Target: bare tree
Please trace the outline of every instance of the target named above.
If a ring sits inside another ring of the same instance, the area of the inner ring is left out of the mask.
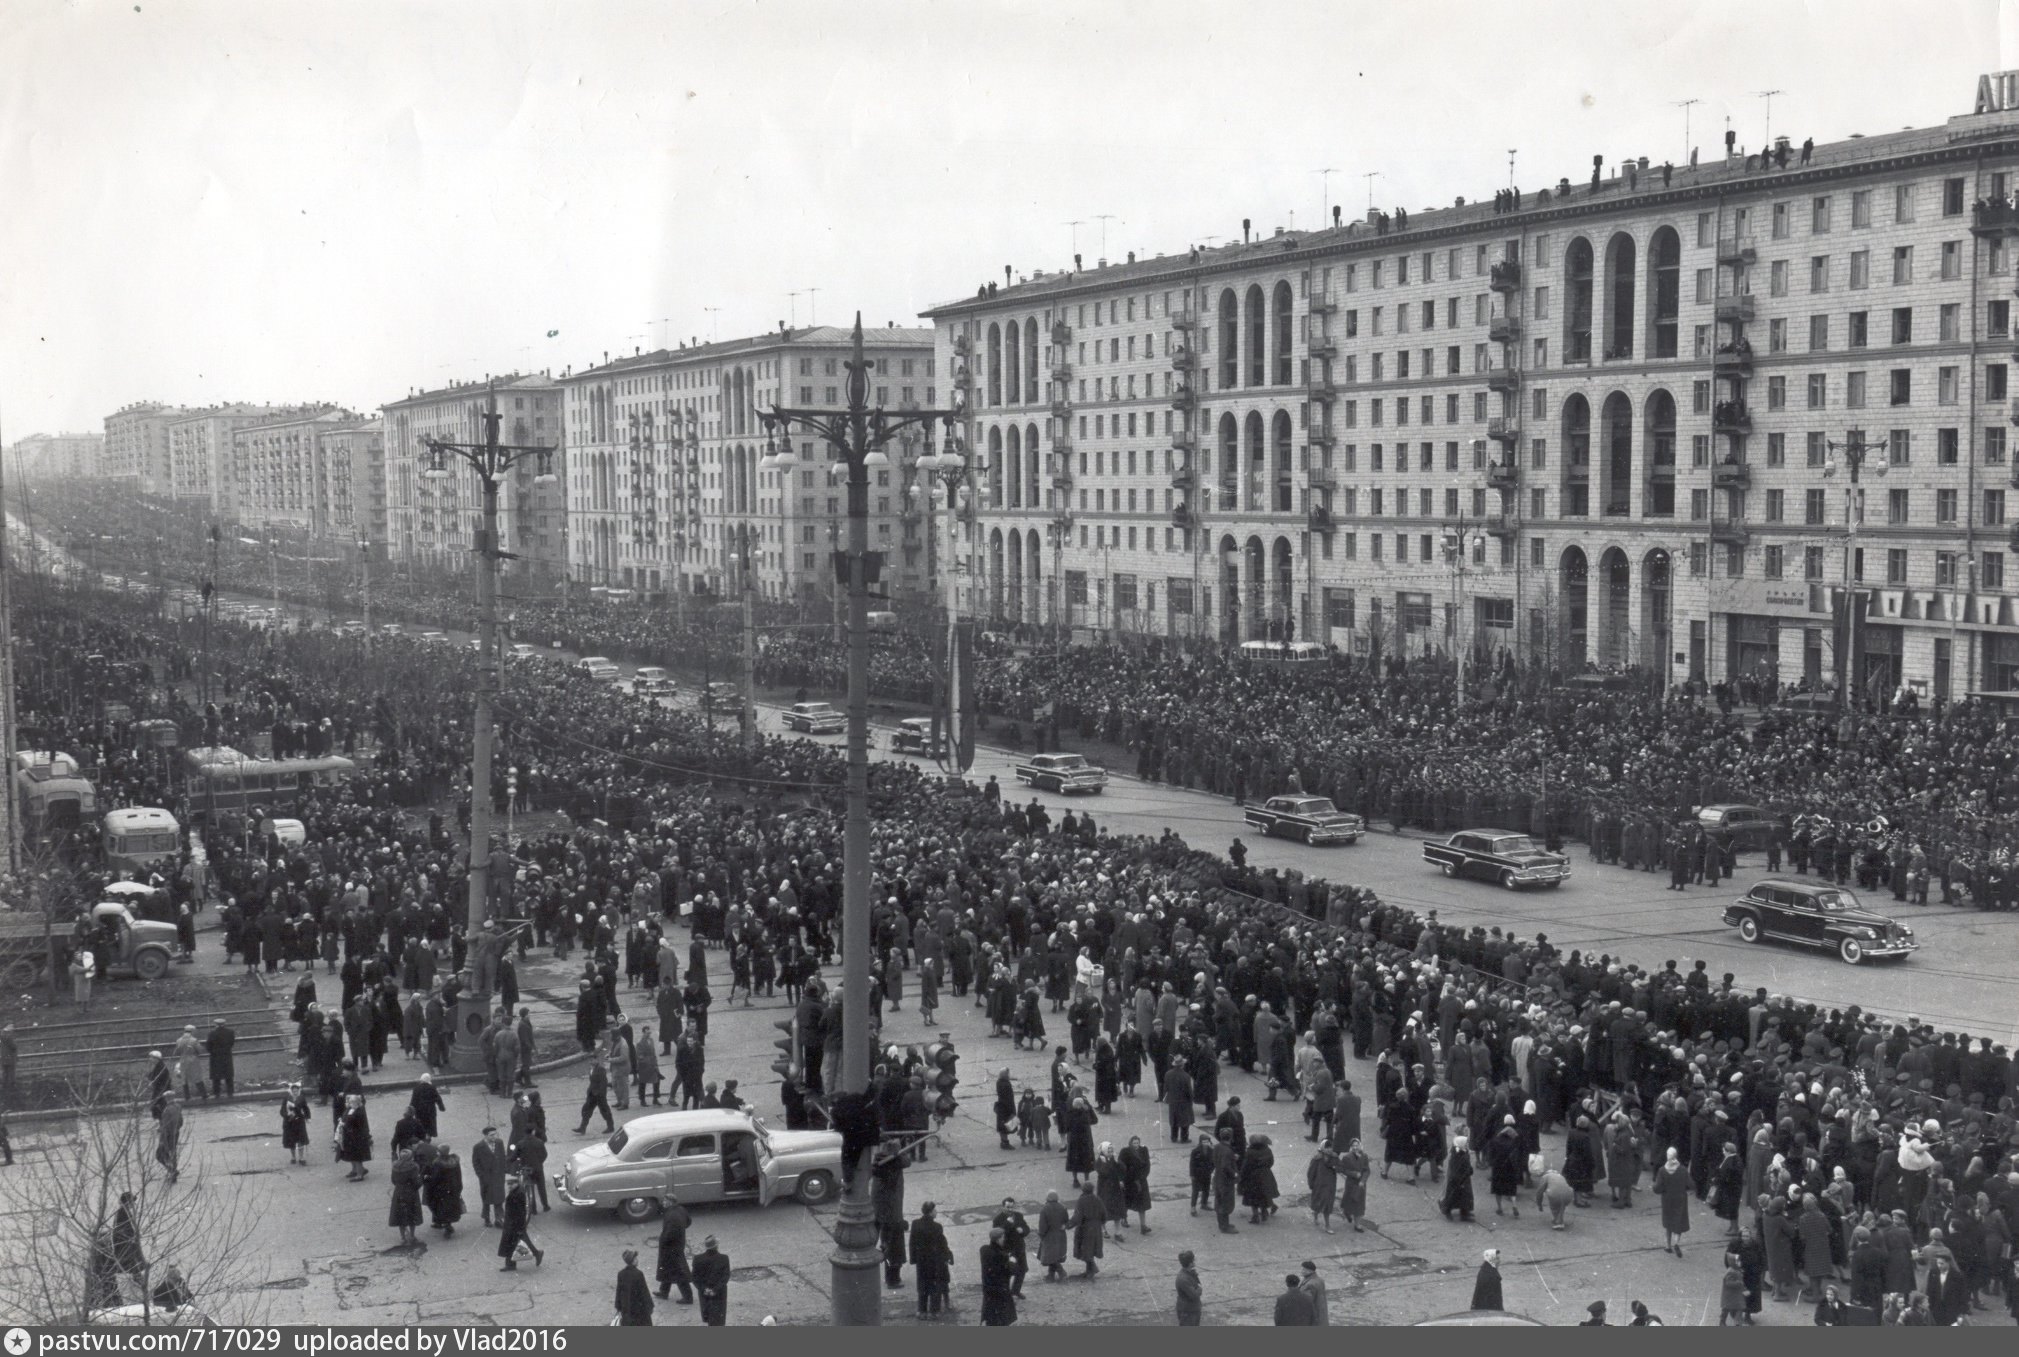
[[[7,1179],[8,1210],[0,1215],[0,1311],[13,1323],[68,1328],[117,1310],[116,1323],[154,1325],[177,1322],[156,1303],[179,1284],[196,1310],[222,1324],[262,1323],[267,1311],[268,1259],[253,1245],[255,1227],[269,1207],[266,1194],[241,1177],[209,1172],[204,1156],[191,1148],[185,1131],[173,1154],[167,1153],[147,1102],[126,1099],[113,1082],[73,1090],[83,1111],[70,1138],[44,1146],[23,1147]]]

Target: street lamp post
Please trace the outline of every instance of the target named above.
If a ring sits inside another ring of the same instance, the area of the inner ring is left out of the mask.
[[[372,633],[370,579],[370,542],[361,538],[358,544],[360,556],[361,576],[361,591],[365,645],[367,650],[371,648]]]
[[[1463,585],[1468,553],[1482,548],[1487,536],[1477,521],[1462,515],[1443,532],[1443,549],[1452,566],[1452,643],[1456,665],[1456,696],[1458,707],[1463,708],[1466,696],[1468,648],[1465,642],[1466,636],[1464,609],[1465,598]]]
[[[536,459],[536,484],[554,484],[552,445],[501,445],[496,393],[492,388],[482,414],[483,442],[458,443],[427,436],[420,439],[429,457],[423,475],[434,480],[447,480],[452,456],[465,462],[479,476],[482,492],[482,517],[475,544],[479,617],[479,676],[475,694],[471,791],[471,821],[466,930],[473,979],[456,1016],[458,1063],[482,1059],[476,1044],[489,1007],[490,965],[478,963],[485,944],[481,934],[488,912],[489,861],[492,848],[491,777],[494,737],[492,707],[499,687],[499,649],[497,637],[497,561],[514,557],[498,543],[498,487],[515,465],[530,457]]]
[[[752,530],[748,521],[739,524],[739,549],[737,556],[739,574],[740,614],[742,650],[740,679],[742,746],[746,759],[754,761],[757,747],[757,722],[754,695],[755,690],[753,576],[755,565],[751,548]]]
[[[943,454],[925,453],[914,464],[928,480],[925,490],[928,519],[928,578],[933,570],[937,496],[929,483],[935,480],[946,487],[949,530],[944,564],[940,568],[943,575],[943,602],[946,624],[946,652],[944,701],[947,760],[951,778],[959,779],[967,769],[961,755],[962,717],[959,629],[961,625],[954,562],[961,521],[960,503],[963,490],[970,506],[974,503],[976,467],[959,435],[949,425]]]
[[[934,425],[943,421],[950,432],[959,411],[922,409],[888,412],[867,406],[869,378],[861,320],[857,315],[847,367],[847,408],[841,411],[774,407],[761,415],[767,435],[799,429],[815,434],[832,449],[834,474],[847,476],[848,549],[835,565],[846,565],[848,593],[848,678],[846,806],[844,848],[842,1055],[836,1092],[860,1098],[868,1089],[871,1046],[869,990],[871,908],[868,731],[868,594],[872,569],[882,562],[870,555],[868,527],[870,472],[890,465],[884,447],[904,429],[915,427],[924,432],[929,455]],[[839,1326],[872,1326],[880,1323],[879,1251],[869,1194],[875,1151],[866,1150],[860,1162],[850,1166],[835,1233],[831,1286],[833,1321]],[[786,464],[774,447],[765,460],[774,471]]]
[[[1848,429],[1843,443],[1826,442],[1830,456],[1824,467],[1824,476],[1834,476],[1839,452],[1849,475],[1845,490],[1846,544],[1843,566],[1845,611],[1843,637],[1838,649],[1840,707],[1851,707],[1853,687],[1862,687],[1862,626],[1864,613],[1859,600],[1867,592],[1854,586],[1862,580],[1852,572],[1864,515],[1864,490],[1859,478],[1870,451],[1863,429]],[[1874,475],[1884,476],[1888,465],[1883,458],[1872,467]]]

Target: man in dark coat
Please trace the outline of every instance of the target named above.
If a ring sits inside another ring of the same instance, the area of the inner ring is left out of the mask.
[[[514,1254],[517,1244],[524,1243],[533,1255],[537,1264],[543,1264],[544,1252],[530,1239],[528,1201],[521,1181],[516,1177],[508,1178],[501,1213],[502,1233],[497,1255],[503,1260],[500,1271],[515,1271],[517,1266]]]
[[[979,1251],[979,1263],[982,1289],[982,1325],[987,1326],[1010,1326],[1017,1320],[1016,1293],[1012,1288],[1022,1275],[1017,1269],[1006,1245],[1006,1232],[1001,1226],[991,1227],[990,1240]]]
[[[483,1137],[473,1148],[470,1158],[471,1169],[478,1182],[483,1222],[486,1226],[504,1225],[503,1211],[508,1165],[508,1150],[495,1126],[486,1126],[483,1132]]]
[[[665,1203],[658,1243],[657,1272],[658,1296],[666,1298],[674,1284],[680,1288],[679,1304],[693,1304],[692,1275],[687,1258],[686,1233],[691,1224],[691,1214],[676,1198]]]
[[[1176,1280],[1176,1325],[1184,1327],[1200,1326],[1202,1322],[1202,1283],[1195,1265],[1195,1255],[1190,1249],[1178,1254],[1179,1270]]]
[[[651,1326],[654,1302],[642,1271],[637,1267],[638,1251],[626,1248],[623,1252],[623,1265],[617,1277],[614,1306],[621,1326]]]
[[[1350,1081],[1342,1079],[1337,1082],[1334,1106],[1332,1145],[1334,1149],[1343,1150],[1361,1137],[1362,1097],[1353,1091]]]
[[[1316,1326],[1316,1313],[1312,1295],[1303,1288],[1301,1275],[1294,1273],[1285,1275],[1286,1289],[1276,1297],[1274,1320],[1275,1326]]]
[[[1231,1224],[1231,1213],[1235,1206],[1239,1169],[1239,1155],[1232,1142],[1232,1131],[1220,1132],[1214,1153],[1213,1166],[1213,1204],[1220,1232],[1236,1234],[1238,1228]]]
[[[1021,1297],[1024,1279],[1028,1272],[1027,1241],[1031,1227],[1012,1196],[1003,1199],[1002,1208],[993,1219],[991,1228],[1002,1232],[1001,1243],[1010,1261],[1013,1275],[1009,1284],[1012,1297]]]
[[[208,1053],[208,1070],[211,1093],[213,1097],[235,1094],[235,1062],[234,1051],[236,1034],[223,1018],[215,1018],[205,1042]]]
[[[1504,1309],[1498,1249],[1485,1249],[1483,1260],[1476,1276],[1470,1307],[1472,1311],[1500,1311]]]
[[[716,1238],[711,1235],[705,1238],[702,1252],[694,1257],[692,1267],[694,1282],[699,1291],[701,1312],[704,1324],[711,1326],[727,1326],[728,1287],[731,1271],[729,1258],[718,1251]]]
[[[918,1294],[918,1312],[921,1316],[941,1314],[950,1290],[950,1268],[952,1257],[943,1226],[936,1220],[936,1204],[930,1201],[922,1204],[919,1217],[911,1222],[909,1241],[910,1260],[915,1270]]]

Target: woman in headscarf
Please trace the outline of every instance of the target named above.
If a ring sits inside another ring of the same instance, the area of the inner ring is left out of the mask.
[[[1723,1143],[1723,1156],[1712,1172],[1711,1201],[1714,1213],[1727,1224],[1727,1236],[1736,1238],[1739,1233],[1739,1215],[1743,1203],[1758,1198],[1748,1198],[1745,1191],[1746,1176],[1745,1167],[1739,1158],[1737,1146],[1728,1140]]]
[[[1473,1166],[1466,1135],[1452,1137],[1450,1154],[1446,1167],[1446,1184],[1438,1207],[1446,1219],[1451,1220],[1455,1212],[1461,1222],[1472,1223],[1475,1203],[1473,1188]]]
[[[1484,1147],[1489,1173],[1489,1188],[1495,1202],[1496,1215],[1502,1215],[1508,1207],[1515,1216],[1519,1215],[1518,1194],[1526,1160],[1515,1115],[1505,1113],[1501,1125]]]
[[[1137,1215],[1140,1233],[1145,1236],[1151,1232],[1147,1224],[1147,1214],[1152,1206],[1150,1183],[1150,1154],[1141,1137],[1132,1135],[1127,1146],[1118,1155],[1122,1168],[1124,1205],[1126,1211],[1133,1211]],[[1121,1215],[1118,1230],[1125,1227],[1126,1217]]]
[[[1104,1234],[1120,1243],[1120,1232],[1126,1225],[1126,1204],[1123,1180],[1123,1169],[1112,1143],[1103,1141],[1099,1146],[1094,1168],[1096,1191],[1104,1211]]]
[[[1689,1202],[1694,1188],[1686,1166],[1682,1164],[1676,1145],[1667,1146],[1665,1161],[1655,1174],[1653,1189],[1661,1204],[1665,1249],[1679,1258],[1683,1256],[1682,1238],[1690,1229]]]
[[[1361,1220],[1365,1213],[1367,1181],[1371,1177],[1372,1165],[1360,1139],[1355,1136],[1339,1156],[1340,1195],[1339,1212],[1357,1233],[1363,1231]]]
[[[1626,1112],[1616,1112],[1610,1120],[1606,1135],[1606,1174],[1614,1208],[1631,1208],[1633,1190],[1637,1186],[1645,1141]]]
[[[1796,1244],[1798,1233],[1795,1222],[1787,1216],[1785,1198],[1770,1196],[1762,1198],[1761,1210],[1763,1243],[1766,1255],[1768,1277],[1773,1287],[1775,1300],[1782,1303],[1791,1299],[1791,1290],[1797,1282]]]
[[[1069,1213],[1062,1203],[1056,1189],[1047,1192],[1045,1201],[1039,1211],[1037,1228],[1038,1240],[1038,1262],[1046,1268],[1046,1281],[1064,1280],[1063,1263],[1069,1255],[1070,1245]]]
[[[1310,1192],[1309,1203],[1314,1225],[1328,1234],[1334,1233],[1331,1220],[1336,1201],[1339,1178],[1339,1157],[1329,1146],[1321,1145],[1307,1167],[1307,1185]]]
[[[336,1134],[336,1158],[351,1165],[347,1175],[347,1181],[359,1181],[368,1175],[365,1166],[371,1158],[372,1137],[362,1095],[352,1094],[346,1098]]]
[[[1119,1097],[1118,1059],[1113,1043],[1105,1032],[1096,1039],[1093,1059],[1096,1110],[1102,1114],[1108,1114]]]
[[[1248,1149],[1242,1157],[1240,1173],[1240,1201],[1251,1210],[1250,1224],[1259,1224],[1275,1213],[1279,1189],[1273,1169],[1275,1160],[1269,1137],[1263,1133],[1250,1137]]]
[[[400,1247],[412,1247],[418,1243],[415,1232],[422,1221],[421,1187],[423,1178],[412,1149],[408,1147],[400,1149],[390,1172],[391,1194],[388,1225],[398,1230]]]

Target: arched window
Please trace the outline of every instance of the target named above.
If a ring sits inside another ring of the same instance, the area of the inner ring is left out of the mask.
[[[1294,512],[1293,437],[1291,420],[1288,413],[1280,411],[1274,416],[1272,432],[1273,472],[1273,511],[1280,513]]]
[[[1601,409],[1601,430],[1603,454],[1600,471],[1602,514],[1611,517],[1630,515],[1630,495],[1633,482],[1633,419],[1630,400],[1624,393],[1615,392],[1608,396]]]
[[[1220,295],[1219,309],[1220,321],[1220,390],[1234,389],[1239,383],[1240,323],[1238,299],[1232,289],[1224,289]]]
[[[1003,445],[1001,429],[992,427],[988,432],[989,508],[1002,508],[1004,500],[1004,480]]]
[[[1562,411],[1563,448],[1561,500],[1563,517],[1589,517],[1590,411],[1586,398],[1580,393],[1574,393],[1565,399]]]
[[[1007,430],[1006,441],[1008,505],[1012,509],[1022,507],[1023,471],[1021,431],[1012,424]]]
[[[1229,507],[1240,504],[1239,485],[1240,457],[1238,443],[1238,426],[1232,413],[1223,413],[1219,421],[1220,481],[1222,500]]]
[[[1246,342],[1245,384],[1249,386],[1263,386],[1266,380],[1266,327],[1265,298],[1259,284],[1248,287],[1244,303]]]
[[[1243,432],[1243,462],[1244,466],[1242,504],[1245,509],[1255,512],[1263,511],[1265,504],[1263,487],[1267,468],[1263,418],[1259,412],[1251,410],[1246,417]]]
[[[1025,502],[1031,509],[1037,509],[1044,504],[1041,483],[1043,469],[1039,449],[1039,431],[1035,422],[1026,425],[1024,436],[1024,446],[1026,458],[1026,489]]]
[[[1002,334],[1000,324],[990,323],[987,336],[987,400],[989,405],[998,407],[1002,402],[1001,382],[1002,374]]]
[[[1589,241],[1578,236],[1569,243],[1565,257],[1564,341],[1565,361],[1588,362],[1591,357],[1593,286],[1593,252]]]
[[[1618,232],[1609,240],[1606,251],[1606,274],[1607,296],[1604,356],[1607,360],[1631,358],[1634,347],[1634,321],[1636,274],[1636,246],[1633,237],[1625,232]]]
[[[1677,230],[1664,225],[1653,234],[1649,247],[1649,269],[1650,322],[1649,353],[1652,358],[1673,358],[1678,356],[1678,328],[1680,273],[1680,245]]]
[[[1272,336],[1273,381],[1278,385],[1289,385],[1292,381],[1292,356],[1293,304],[1291,288],[1287,281],[1279,281],[1274,288]]]
[[[1650,393],[1644,407],[1644,459],[1646,482],[1643,512],[1647,517],[1673,517],[1675,512],[1676,445],[1676,406],[1672,395],[1664,389],[1657,389]]]
[[[1036,404],[1040,398],[1039,337],[1037,317],[1028,317],[1023,325],[1025,348],[1024,375],[1025,383],[1024,402]]]
[[[1022,360],[1023,348],[1020,323],[1014,320],[1007,323],[1005,344],[1006,356],[1005,384],[1007,401],[1013,405],[1022,399]]]

